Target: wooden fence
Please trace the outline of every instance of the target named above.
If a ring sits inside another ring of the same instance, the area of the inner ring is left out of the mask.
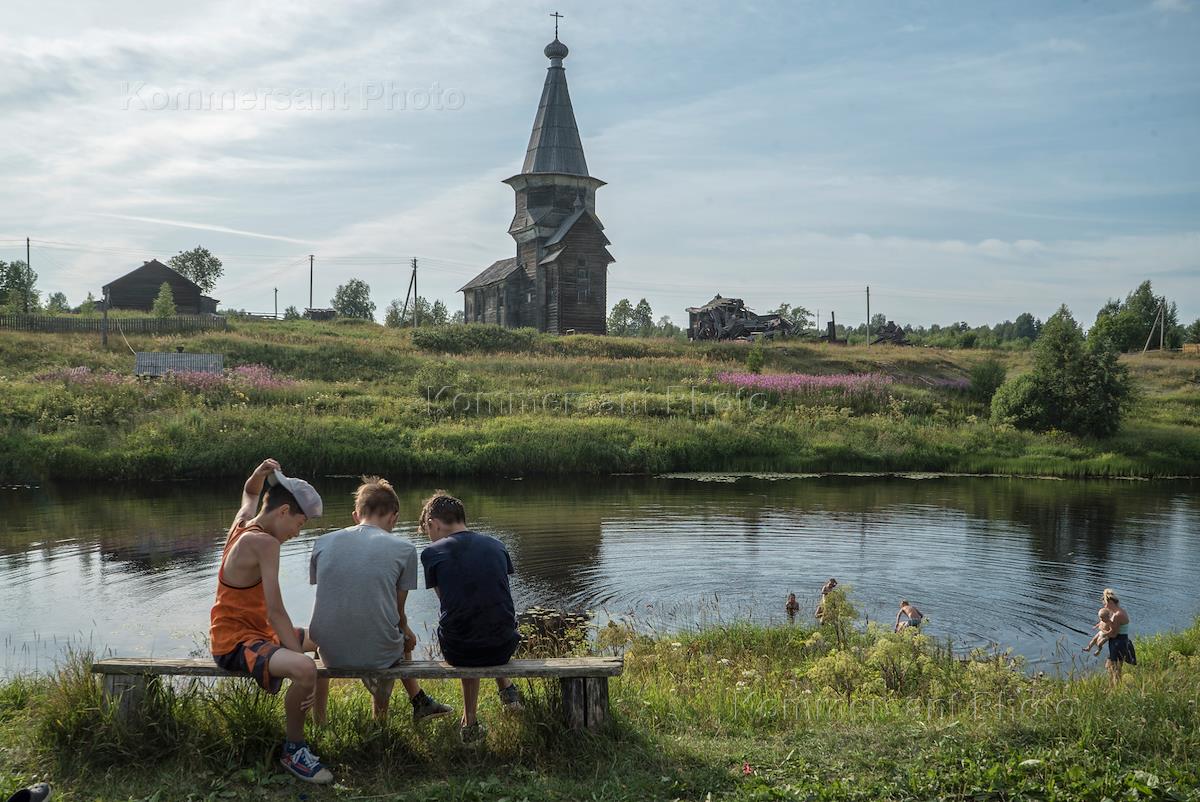
[[[190,315],[167,318],[125,318],[109,317],[108,322],[108,332],[115,336],[120,332],[127,334],[158,335],[213,330],[227,330],[228,324],[224,317],[205,315]],[[102,316],[90,317],[35,315],[0,315],[0,329],[60,333],[72,333],[87,332],[101,334],[104,323]]]

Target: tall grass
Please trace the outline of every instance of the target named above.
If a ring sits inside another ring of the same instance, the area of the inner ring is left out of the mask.
[[[518,717],[503,716],[494,693],[485,685],[481,716],[492,728],[483,748],[462,748],[451,719],[414,728],[399,701],[386,725],[372,721],[368,696],[356,682],[336,683],[326,726],[309,725],[308,737],[350,795],[395,798],[598,798],[602,799],[759,798],[873,799],[878,798],[1017,799],[1029,795],[1058,800],[1192,798],[1199,791],[1200,697],[1200,621],[1186,631],[1138,642],[1140,662],[1114,689],[1101,672],[1050,677],[1030,674],[1004,652],[978,653],[967,659],[925,636],[852,628],[840,646],[832,631],[797,626],[763,627],[742,622],[655,637],[616,622],[599,628],[589,650],[625,654],[625,675],[611,681],[612,726],[596,736],[566,732],[554,682],[523,682],[528,709]],[[145,798],[157,790],[169,799],[200,788],[217,798],[249,794],[274,798],[290,785],[272,766],[283,726],[280,700],[257,692],[247,679],[160,684],[135,720],[120,722],[102,698],[86,655],[76,655],[53,677],[15,679],[0,684],[0,749],[28,773],[48,773],[82,798]],[[433,682],[426,689],[454,705],[461,705],[456,682]],[[15,775],[0,774],[0,790],[16,786]]]
[[[1104,440],[1022,432],[989,423],[987,406],[959,390],[979,354],[931,349],[836,348],[796,343],[764,347],[765,370],[754,381],[778,382],[780,376],[801,375],[803,388],[739,394],[719,380],[739,372],[746,355],[744,344],[549,336],[469,326],[417,332],[304,322],[238,323],[233,330],[188,337],[139,337],[132,343],[136,349],[210,351],[225,353],[228,375],[219,378],[134,381],[131,355],[84,336],[5,333],[0,339],[0,480],[219,477],[244,473],[266,449],[305,472],[356,473],[366,470],[442,475],[702,471],[936,471],[1071,476],[1151,476],[1195,474],[1200,458],[1194,359],[1167,356],[1131,361],[1144,393],[1141,404],[1121,433]],[[839,377],[877,375],[881,389],[848,393]],[[1004,355],[1007,367],[1019,370],[1026,354]]]

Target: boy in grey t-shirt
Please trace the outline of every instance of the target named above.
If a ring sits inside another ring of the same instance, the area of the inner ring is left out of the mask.
[[[410,660],[417,638],[407,623],[405,604],[408,591],[418,588],[418,550],[405,539],[392,533],[399,511],[399,500],[391,484],[376,477],[365,477],[355,494],[354,526],[323,535],[316,541],[310,559],[310,583],[317,586],[315,606],[310,625],[310,636],[318,644],[324,665],[339,668],[386,669]],[[402,679],[413,707],[413,721],[450,714],[453,709],[437,702],[421,690],[416,680]],[[376,719],[386,719],[394,681],[362,680],[373,696]],[[318,687],[314,714],[317,721],[325,721],[329,680],[321,680]]]

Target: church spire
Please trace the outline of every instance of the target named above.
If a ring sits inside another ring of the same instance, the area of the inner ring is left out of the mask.
[[[557,16],[555,40],[547,45],[543,52],[550,62],[521,173],[552,173],[587,176],[588,170],[568,90],[563,62],[569,52],[568,47],[557,39]]]

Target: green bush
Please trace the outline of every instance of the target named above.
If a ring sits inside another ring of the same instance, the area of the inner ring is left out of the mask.
[[[422,350],[456,354],[471,353],[519,352],[532,351],[537,341],[537,331],[531,328],[512,329],[490,324],[472,324],[432,327],[413,329],[412,336],[413,344]]]
[[[992,400],[991,412],[993,420],[1029,430],[1059,430],[1075,434],[1099,437],[1111,436],[1119,429],[1123,413],[1132,401],[1132,388],[1127,369],[1118,363],[1118,352],[1107,337],[1096,337],[1085,340],[1081,329],[1065,306],[1045,323],[1040,338],[1034,348],[1034,366],[1032,372],[1009,381],[999,388]]]
[[[751,373],[757,374],[762,372],[765,359],[763,348],[761,341],[756,341],[749,351],[746,357],[746,368]]]
[[[159,318],[168,318],[176,316],[176,308],[171,288],[169,284],[165,282],[161,286],[158,294],[153,303],[151,312],[154,317]]]
[[[974,400],[986,404],[990,403],[996,392],[1004,382],[1006,377],[1006,369],[1000,361],[994,358],[989,358],[972,366],[970,370],[970,385],[968,391],[969,396]]]

